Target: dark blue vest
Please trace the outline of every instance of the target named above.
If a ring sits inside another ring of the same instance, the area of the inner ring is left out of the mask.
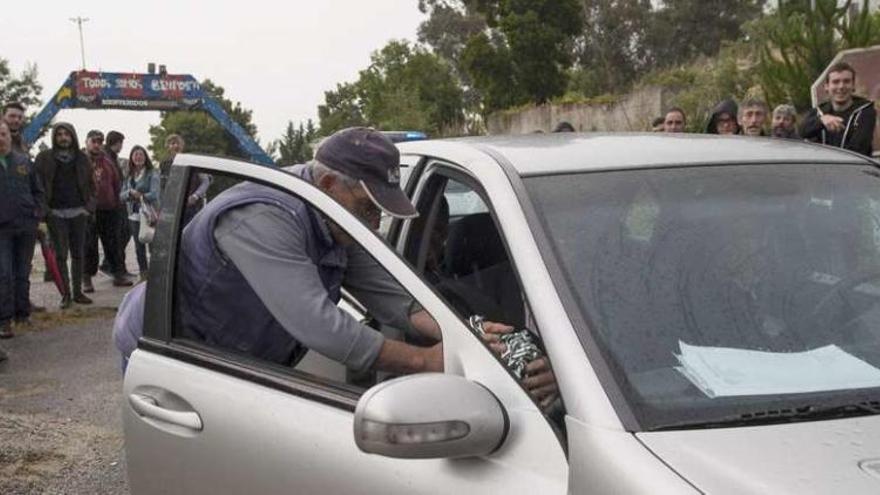
[[[346,264],[345,249],[334,242],[322,220],[315,211],[296,197],[269,187],[253,183],[242,183],[223,192],[210,202],[184,230],[179,254],[177,274],[178,294],[177,314],[184,336],[215,346],[225,348],[284,365],[293,365],[307,352],[274,318],[237,268],[217,247],[213,233],[220,216],[232,209],[255,203],[271,204],[290,212],[292,224],[300,225],[293,218],[309,218],[311,228],[305,233],[307,254],[318,268],[321,280],[330,298],[334,303],[338,302]],[[302,165],[293,168],[291,172],[311,182],[310,170]],[[290,297],[297,297],[293,280],[290,286],[274,288],[280,291],[290,291]]]

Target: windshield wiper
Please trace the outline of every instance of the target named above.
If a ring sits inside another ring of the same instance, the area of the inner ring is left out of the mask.
[[[708,421],[689,421],[667,424],[650,430],[657,431],[690,429],[701,429],[786,423],[802,421],[835,419],[880,414],[880,401],[863,401],[839,405],[823,406],[809,405],[791,408],[785,408],[759,411],[712,419]]]

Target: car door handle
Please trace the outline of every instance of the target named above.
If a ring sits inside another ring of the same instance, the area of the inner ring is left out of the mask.
[[[200,432],[204,427],[200,417],[196,412],[176,411],[161,407],[154,398],[140,394],[133,393],[129,395],[129,401],[132,407],[139,415],[153,419],[158,421],[175,425]]]

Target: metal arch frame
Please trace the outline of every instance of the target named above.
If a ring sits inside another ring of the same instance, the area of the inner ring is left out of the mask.
[[[67,79],[31,122],[23,130],[23,140],[27,143],[34,143],[49,125],[54,116],[62,109],[71,108],[171,111],[176,110],[201,110],[206,112],[232,136],[250,161],[263,165],[275,166],[274,161],[239,124],[230,117],[216,99],[204,92],[196,79],[190,75],[146,74],[75,71],[70,73]]]

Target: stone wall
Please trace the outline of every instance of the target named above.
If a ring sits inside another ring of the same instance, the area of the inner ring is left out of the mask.
[[[665,88],[652,86],[639,89],[627,95],[618,98],[613,102],[600,104],[592,103],[560,104],[561,105],[547,104],[528,108],[518,111],[501,111],[490,115],[487,120],[487,127],[489,135],[508,134],[524,134],[538,131],[551,132],[560,121],[566,121],[572,124],[576,130],[585,132],[600,131],[649,131],[651,121],[662,114],[674,94]]]

